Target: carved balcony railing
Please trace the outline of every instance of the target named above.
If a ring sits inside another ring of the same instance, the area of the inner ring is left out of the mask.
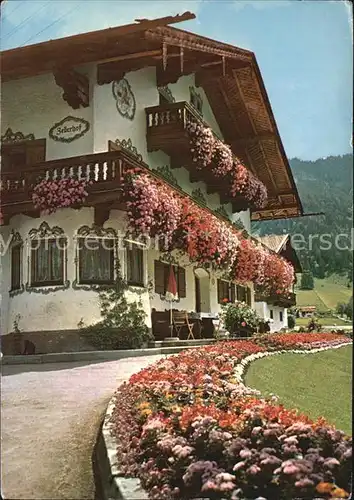
[[[124,188],[122,176],[125,169],[137,166],[141,167],[142,163],[126,150],[122,150],[67,158],[39,163],[31,167],[27,166],[22,170],[1,173],[0,189],[1,199],[1,206],[4,222],[13,215],[21,213],[34,215],[35,211],[32,201],[32,189],[42,179],[52,180],[69,177],[77,179],[85,179],[93,182],[88,188],[89,195],[83,205],[92,206],[115,202],[118,209],[120,200],[120,194]]]
[[[249,207],[249,202],[241,196],[234,198],[231,196],[229,183],[222,178],[218,178],[211,173],[210,169],[203,169],[197,170],[192,158],[191,151],[190,138],[186,128],[188,124],[196,122],[210,128],[210,126],[204,122],[200,114],[188,103],[184,101],[183,102],[169,103],[153,107],[145,108],[146,115],[147,135],[147,147],[149,152],[161,150],[171,157],[171,167],[185,167],[189,170],[191,182],[205,181],[209,193],[218,193],[221,198],[221,203],[232,203],[234,211],[244,210]],[[214,131],[213,133],[216,138],[220,139]]]
[[[274,293],[268,294],[263,291],[256,288],[255,291],[255,302],[265,302],[268,304],[276,306],[288,308],[292,307],[296,305],[296,294],[292,292],[288,292],[285,296],[284,294],[280,295]]]

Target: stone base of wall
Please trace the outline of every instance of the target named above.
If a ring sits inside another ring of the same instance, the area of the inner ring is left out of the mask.
[[[35,346],[35,354],[59,353],[66,352],[72,352],[91,351],[98,350],[92,346],[80,335],[78,330],[60,330],[58,331],[40,331],[13,333],[1,336],[1,350],[4,355],[18,355],[23,354],[26,340],[32,342]]]
[[[45,354],[71,352],[98,351],[97,347],[93,346],[85,340],[84,335],[79,333],[79,330],[39,331],[12,333],[0,336],[1,348],[1,352],[5,355],[22,355],[24,352],[26,339],[35,345],[35,354]]]

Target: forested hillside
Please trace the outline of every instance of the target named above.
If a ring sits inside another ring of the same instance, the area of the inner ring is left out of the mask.
[[[304,208],[304,213],[317,212],[325,212],[324,216],[303,217],[303,218],[252,223],[252,233],[261,235],[274,233],[281,234],[285,232],[293,235],[302,233],[306,242],[305,248],[297,251],[304,267],[310,268],[316,277],[321,278],[335,273],[352,276],[352,255],[353,237],[352,233],[353,197],[353,156],[348,154],[343,156],[333,156],[313,161],[303,161],[297,158],[289,160]],[[338,248],[348,246],[347,250]],[[310,241],[310,235],[312,235],[312,245]]]

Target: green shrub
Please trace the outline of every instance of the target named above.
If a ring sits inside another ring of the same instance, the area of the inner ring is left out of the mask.
[[[254,333],[257,329],[261,321],[261,319],[255,311],[249,306],[243,302],[236,301],[235,303],[230,303],[223,305],[221,314],[226,330],[233,336],[241,336]]]
[[[145,323],[146,314],[142,307],[141,301],[135,302],[128,302],[125,292],[128,287],[123,279],[119,277],[114,285],[103,290],[99,293],[102,320],[94,325],[84,327],[81,321],[80,330],[80,334],[93,346],[100,350],[108,350],[131,349],[140,348],[146,346],[153,337]]]

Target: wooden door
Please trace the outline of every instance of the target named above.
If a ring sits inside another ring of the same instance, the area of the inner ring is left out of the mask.
[[[28,141],[26,143],[26,165],[29,166],[34,165],[38,163],[45,162],[46,146],[46,139],[38,139],[40,140]]]
[[[1,146],[2,168],[4,172],[14,172],[26,169],[41,162],[45,162],[46,148],[46,139],[38,139],[40,140],[27,141],[11,144],[5,144]]]

